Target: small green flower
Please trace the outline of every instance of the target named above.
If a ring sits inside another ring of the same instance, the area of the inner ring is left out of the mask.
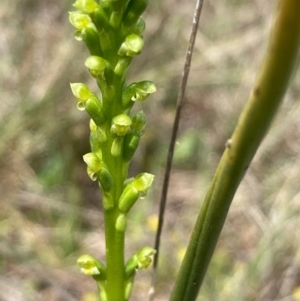
[[[137,270],[144,269],[148,268],[151,263],[152,263],[152,259],[156,252],[152,247],[146,246],[132,256],[130,258],[126,264],[125,269],[126,276],[130,279],[135,274]]]
[[[81,272],[85,274],[86,275],[93,276],[103,274],[104,277],[106,273],[106,269],[105,267],[100,261],[95,259],[93,256],[86,254],[81,256],[80,256],[77,261],[77,265],[81,268]]]
[[[156,92],[156,87],[153,82],[149,81],[140,81],[142,82],[133,83],[124,89],[122,96],[122,103],[124,107],[128,107],[128,106],[132,105],[131,102],[139,101],[143,101],[151,94],[155,92]]]
[[[132,98],[132,101],[142,101],[146,99],[149,95],[155,92],[156,92],[156,87],[153,82],[149,81],[142,81],[137,83],[136,82],[134,89],[135,87],[135,94]]]
[[[121,46],[118,52],[119,55],[122,56],[126,56],[133,57],[139,54],[140,54],[141,51],[144,45],[144,41],[142,37],[136,34],[131,34],[126,37],[125,41]]]
[[[93,95],[91,91],[85,84],[81,83],[72,83],[70,84],[73,95],[78,99],[82,101],[86,101]]]
[[[75,7],[84,13],[85,13],[89,14],[94,12],[98,5],[95,0],[76,0],[74,4],[72,5]]]
[[[127,134],[131,131],[130,127],[132,123],[132,121],[130,117],[128,115],[124,114],[120,114],[112,119],[111,133],[112,133],[118,136],[123,136]]]
[[[72,83],[70,84],[73,95],[78,99],[77,108],[82,111],[85,110],[87,100],[94,95],[92,93],[91,91],[85,84],[81,83]]]
[[[139,197],[145,197],[149,188],[150,188],[154,178],[154,175],[147,173],[142,173],[138,175],[135,178],[127,184],[119,200],[119,210],[125,213],[129,212],[129,211],[135,203]]]
[[[84,163],[85,162],[87,165],[87,172],[89,177],[94,181],[98,180],[97,179],[97,173],[102,169],[103,165],[101,159],[94,153],[88,153],[83,156]]]
[[[156,252],[157,251],[150,247],[143,247],[137,254],[137,269],[146,269],[152,262],[152,258]]]
[[[104,71],[107,66],[107,61],[104,59],[98,56],[91,56],[87,58],[85,62],[85,66],[89,69],[90,72],[93,77],[98,77],[102,75]]]
[[[92,21],[89,15],[85,14],[81,12],[76,11],[74,12],[69,12],[69,20],[72,25],[78,30],[81,30],[85,28],[90,24],[92,23]]]
[[[145,197],[147,193],[147,192],[151,185],[153,181],[154,177],[154,175],[147,173],[142,173],[138,175],[137,175],[134,180],[133,183],[134,187],[139,191],[140,195],[140,197]]]

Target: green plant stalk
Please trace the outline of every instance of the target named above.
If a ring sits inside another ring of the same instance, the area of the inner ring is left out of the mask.
[[[296,67],[299,55],[300,37],[300,0],[279,0],[278,6],[267,52],[253,89],[241,115],[232,137],[227,141],[225,150],[207,193],[192,233],[188,247],[170,298],[171,301],[191,301],[196,299],[215,248],[219,236],[225,221],[229,208],[235,193],[249,165],[268,129],[284,96]]]

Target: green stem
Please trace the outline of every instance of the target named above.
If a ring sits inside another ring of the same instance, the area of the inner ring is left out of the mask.
[[[113,180],[113,188],[111,192],[113,199],[114,207],[111,209],[104,212],[105,227],[106,247],[107,277],[107,293],[108,301],[125,301],[125,272],[124,268],[125,264],[124,259],[125,231],[118,231],[116,228],[116,222],[120,212],[118,208],[118,201],[122,193],[124,182],[127,176],[127,168],[124,169],[124,164],[121,156],[114,157],[111,153],[111,149],[113,138],[109,132],[110,126],[110,122],[107,127],[108,139],[103,148],[103,160],[112,176]],[[108,103],[110,103],[110,120],[119,113],[120,107],[116,101],[116,99],[119,101],[122,89],[122,83],[120,83],[114,87],[116,96],[115,100],[111,99]]]
[[[268,50],[260,72],[248,101],[245,106],[231,139],[227,142],[225,150],[205,199],[191,236],[188,248],[171,295],[170,301],[192,301],[196,299],[213,253],[220,233],[224,224],[229,208],[235,193],[249,165],[268,129],[283,98],[295,70],[299,55],[300,39],[300,0],[280,0],[271,36]]]
[[[111,212],[105,212],[105,225],[106,247],[107,276],[107,291],[108,301],[124,301],[124,289],[125,291],[124,283],[125,279],[124,268],[124,232],[116,231],[115,227],[116,221],[118,214],[117,210],[111,210]]]

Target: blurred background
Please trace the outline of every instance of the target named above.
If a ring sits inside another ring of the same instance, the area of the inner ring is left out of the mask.
[[[82,156],[89,151],[88,136],[88,116],[76,109],[76,102],[69,88],[69,82],[85,82],[95,89],[96,85],[84,67],[84,61],[88,53],[84,45],[73,38],[74,31],[68,21],[68,10],[72,10],[72,1],[50,0],[0,0],[0,7],[0,219],[0,301],[97,301],[96,285],[92,279],[81,274],[75,263],[78,256],[88,253],[104,261],[104,247],[103,219],[98,187],[88,178]],[[229,0],[219,1],[205,0],[197,39],[180,128],[170,186],[160,261],[157,301],[167,300],[186,247],[188,239],[205,193],[224,148],[250,91],[264,53],[276,1],[254,0]],[[281,109],[235,197],[199,298],[203,301],[250,301],[254,300],[299,301],[300,297],[300,103],[300,72],[298,72]],[[145,245],[153,245],[162,180],[179,84],[196,1],[164,0],[152,0],[144,16],[147,24],[144,50],[132,65],[127,81],[153,80],[159,91],[141,105],[148,118],[146,133],[131,166],[130,175],[145,171],[156,174],[155,183],[147,198],[139,201],[129,217],[126,251],[127,257]],[[140,271],[136,280],[132,301],[146,300],[150,282],[150,271]]]

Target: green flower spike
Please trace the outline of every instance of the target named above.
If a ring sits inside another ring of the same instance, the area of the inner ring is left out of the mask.
[[[97,78],[98,77],[103,76],[104,71],[107,66],[107,61],[104,59],[98,56],[91,56],[87,58],[85,62],[85,66],[89,69],[89,71],[93,77]]]
[[[69,12],[69,18],[70,22],[76,29],[80,31],[85,28],[90,24],[92,23],[92,21],[89,15],[76,11],[72,12]]]
[[[76,8],[84,13],[90,14],[94,12],[98,5],[97,4],[95,0],[78,0],[72,5]]]
[[[119,200],[119,208],[121,212],[128,213],[129,211],[132,207],[139,197],[145,197],[149,188],[150,188],[154,178],[154,175],[147,173],[142,173],[138,175],[137,175],[131,183],[130,181],[125,188]]]
[[[144,41],[142,37],[136,34],[131,34],[126,37],[125,41],[121,46],[118,52],[119,55],[122,56],[126,56],[133,57],[139,54],[140,54],[141,51],[144,45]]]
[[[130,127],[132,123],[132,121],[130,117],[128,115],[124,114],[120,114],[112,119],[111,133],[112,133],[118,136],[124,136],[129,133],[130,133],[131,129]]]
[[[87,170],[88,176],[92,179],[90,180],[96,181],[97,179],[97,173],[102,169],[103,165],[100,158],[94,153],[88,153],[83,156],[84,163],[85,162],[87,165]]]
[[[104,278],[106,274],[106,269],[103,263],[96,259],[92,256],[87,254],[84,255],[80,256],[77,261],[77,265],[81,268],[81,272],[85,274],[85,275],[94,276],[99,275],[101,274]]]

